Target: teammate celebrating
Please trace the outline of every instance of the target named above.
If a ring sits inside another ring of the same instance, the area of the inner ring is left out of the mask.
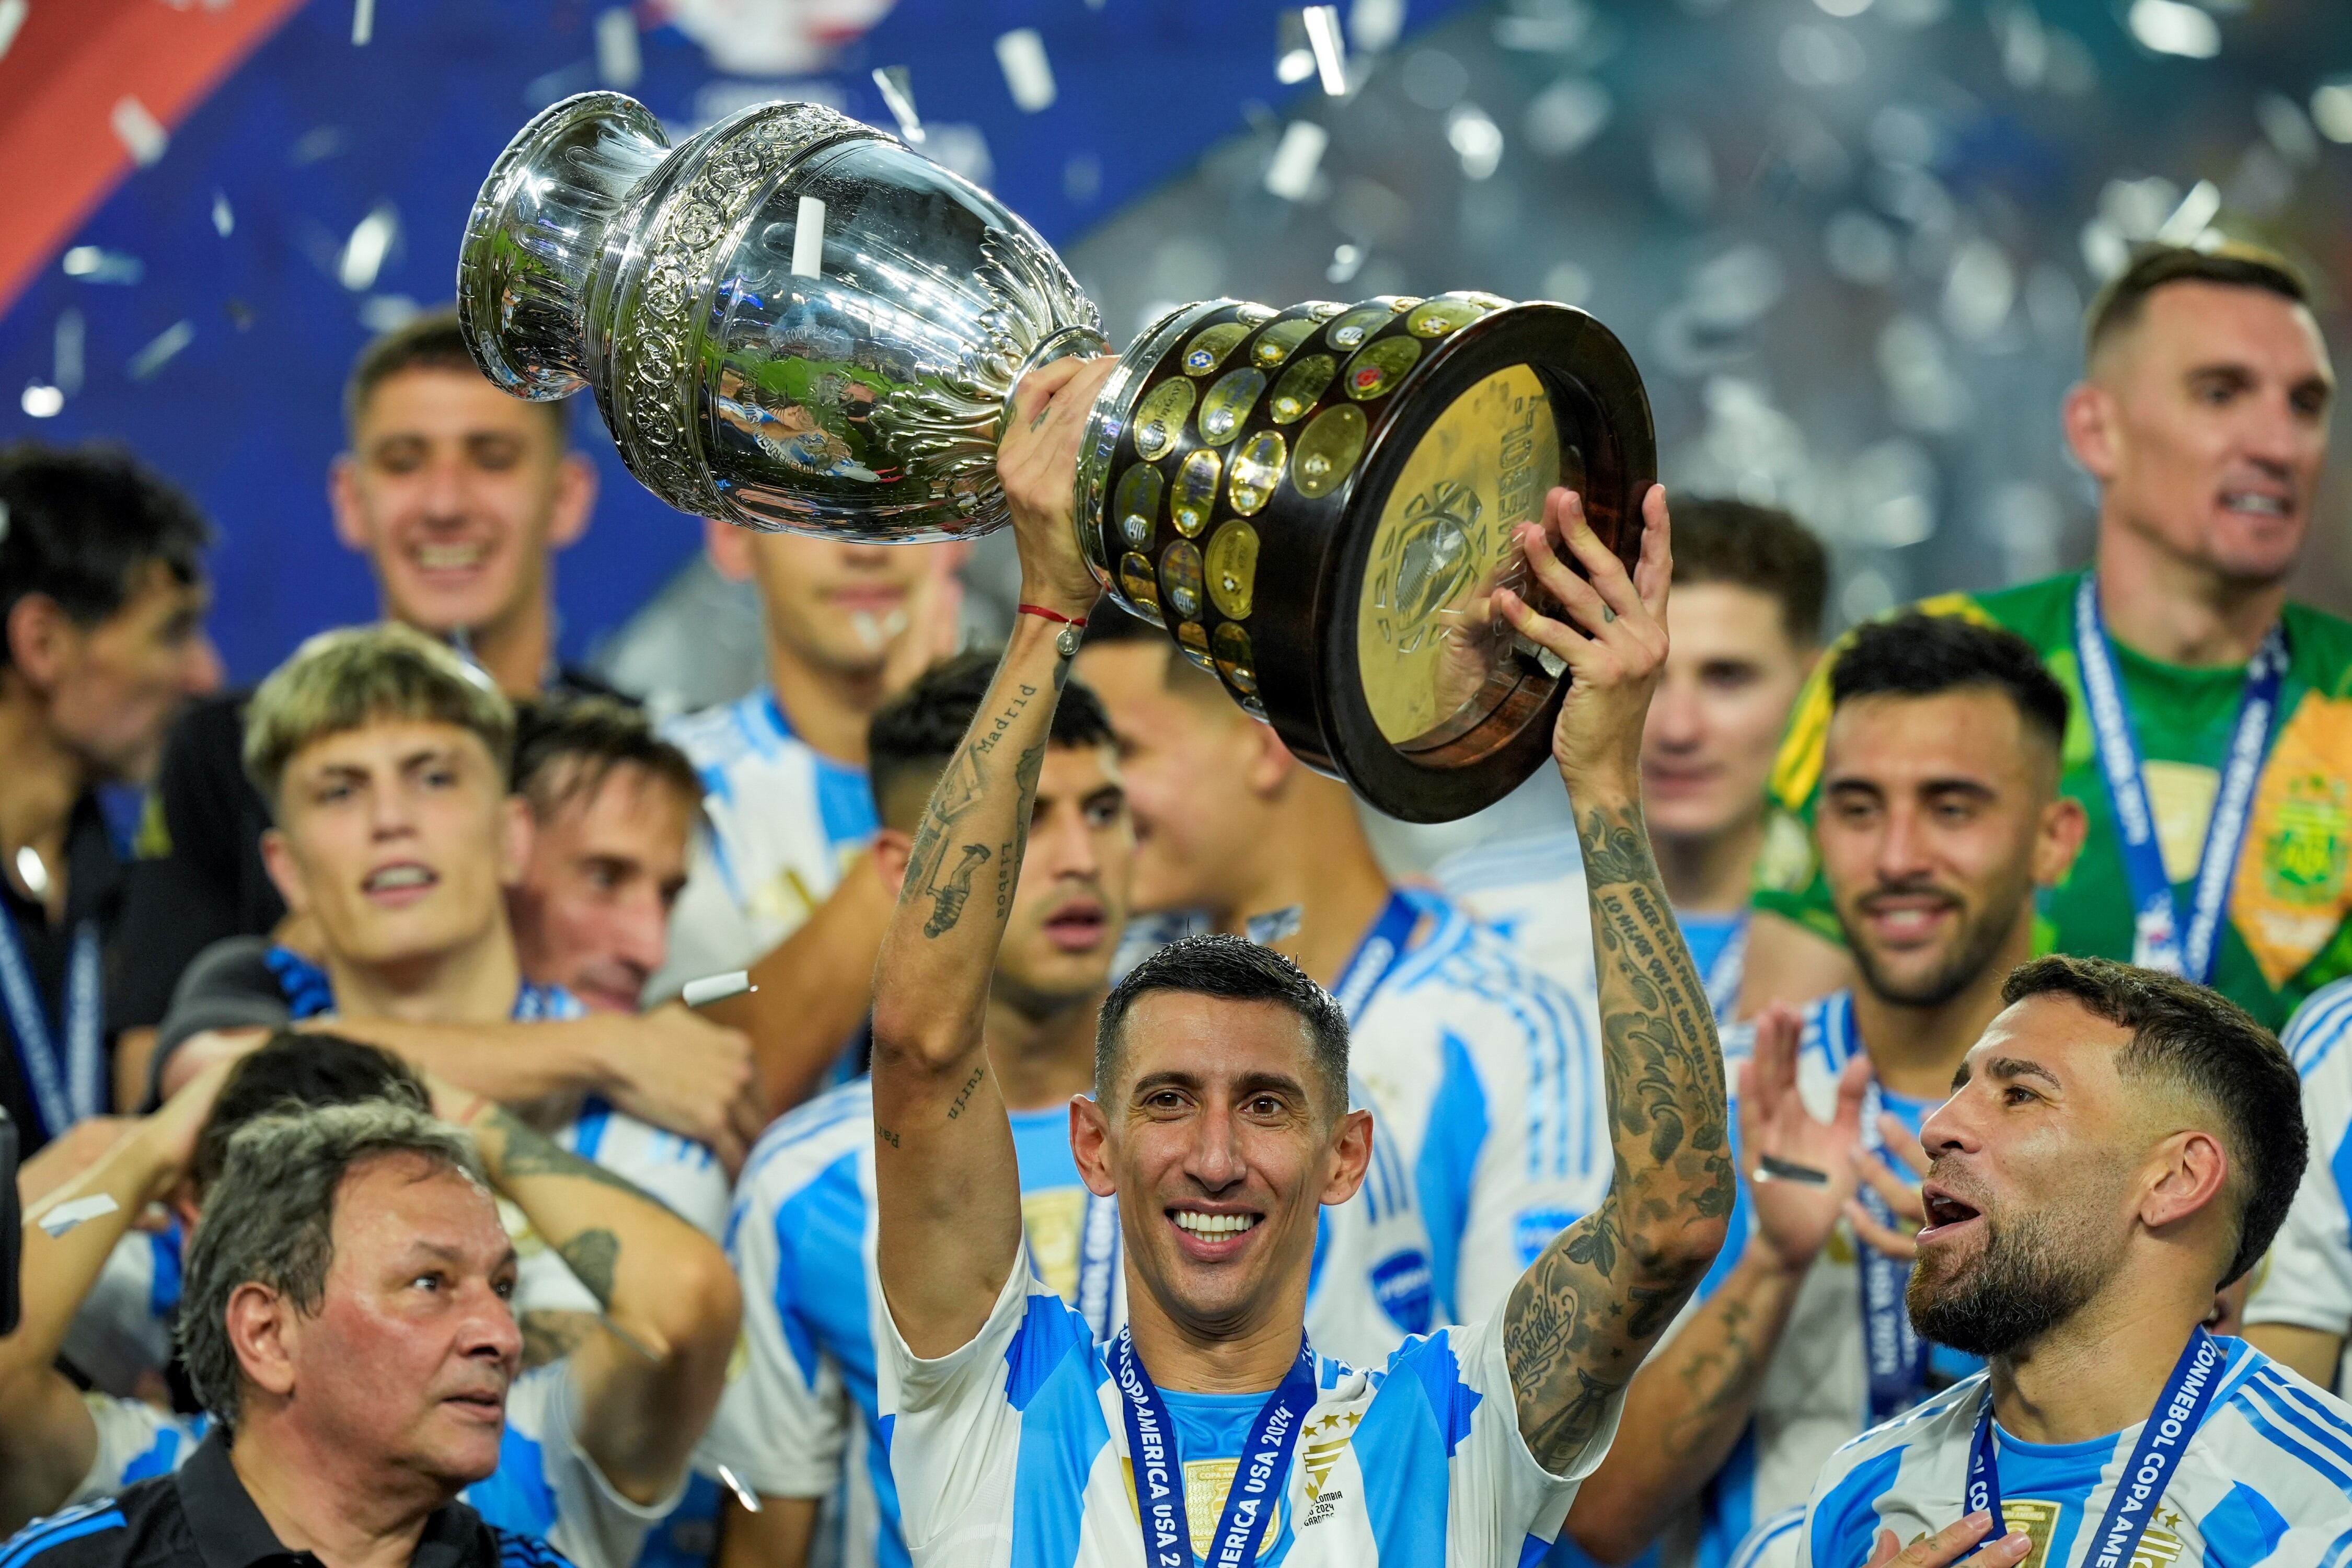
[[[730,1236],[740,1270],[750,1282],[746,1372],[732,1384],[703,1454],[758,1495],[760,1510],[730,1509],[722,1540],[726,1568],[796,1568],[807,1560],[819,1504],[851,1477],[842,1560],[845,1568],[904,1561],[906,1552],[878,1401],[875,1296],[867,1286],[874,1209],[870,1086],[862,1079],[832,1090],[786,1118],[762,1140],[740,1184]],[[1038,774],[1028,837],[991,980],[985,1038],[1013,1130],[1028,1252],[1042,1279],[1105,1340],[1125,1321],[1116,1202],[1087,1192],[1069,1144],[1069,1101],[1093,1083],[1096,1025],[1128,907],[1135,846],[1109,727],[1093,692],[1072,681],[1056,705]],[[1387,1151],[1355,1199],[1325,1214],[1306,1320],[1318,1342],[1381,1360],[1402,1340],[1379,1301],[1390,1259],[1423,1260],[1428,1246],[1401,1156]],[[994,678],[995,657],[973,652],[935,668],[877,713],[869,740],[870,767],[883,827],[876,853],[896,888],[931,791],[957,754]],[[849,1442],[864,1451],[843,1465]]]
[[[1555,1239],[1486,1321],[1408,1342],[1381,1374],[1318,1358],[1301,1331],[1319,1205],[1354,1192],[1372,1154],[1370,1115],[1347,1108],[1345,1023],[1330,997],[1280,955],[1227,934],[1184,939],[1147,960],[1113,990],[1098,1023],[1095,1098],[1072,1102],[1071,1142],[1090,1191],[1118,1197],[1130,1325],[1107,1350],[1032,1274],[1023,1255],[1015,1144],[983,1037],[988,981],[1005,918],[987,882],[960,900],[953,873],[979,853],[998,878],[1015,875],[1058,693],[1096,589],[1072,539],[1071,478],[1084,415],[1111,366],[1066,361],[1031,376],[999,463],[1014,517],[1025,603],[993,688],[926,811],[877,973],[874,1086],[879,1276],[888,1310],[877,1347],[890,1455],[910,1549],[926,1564],[1171,1564],[1253,1563],[1262,1548],[1292,1564],[1516,1563],[1554,1534],[1576,1484],[1605,1450],[1633,1368],[1718,1248],[1734,1194],[1714,1026],[1649,853],[1638,807],[1642,718],[1666,648],[1667,520],[1662,492],[1651,494],[1639,576],[1630,579],[1563,490],[1551,492],[1544,526],[1522,525],[1519,547],[1582,632],[1497,593],[1496,610],[1574,671],[1554,749],[1585,828],[1618,1174],[1601,1207]],[[1555,530],[1593,580],[1579,580],[1552,551]]]
[[[1919,607],[2006,626],[2029,638],[2070,692],[2079,722],[2066,747],[2062,792],[2084,803],[2089,827],[2080,862],[2046,904],[2056,949],[2158,966],[2213,985],[2274,1029],[2311,989],[2346,972],[2352,876],[2327,847],[2341,814],[2326,782],[2339,772],[2352,625],[2286,599],[2286,582],[2308,533],[2326,453],[2336,379],[2302,282],[2282,259],[2258,251],[2158,248],[2142,255],[2093,305],[2086,331],[2086,379],[2068,395],[2063,415],[2070,450],[2101,487],[2097,558],[2092,568],[1980,596],[1951,595]],[[1801,1002],[1850,982],[1851,971],[1822,880],[1803,857],[1767,857],[1759,870],[1743,1014],[1774,998]],[[1818,678],[1799,702],[1771,781],[1777,808],[1808,822],[1818,809],[1826,692]]]
[[[2049,1567],[2184,1562],[2230,1568],[2339,1561],[2352,1514],[2352,1409],[2242,1342],[2214,1339],[2202,1326],[2218,1287],[2245,1273],[2269,1244],[2292,1198],[2306,1152],[2292,1065],[2276,1041],[2239,1007],[2180,979],[2097,960],[2046,957],[2014,971],[2002,991],[2009,1005],[1967,1057],[1949,1099],[1922,1130],[1933,1163],[1907,1308],[1918,1334],[1988,1358],[1990,1368],[1842,1450],[1818,1479],[1796,1554],[1808,1568],[1858,1568],[1900,1555],[1901,1568],[1937,1568],[1991,1537],[1975,1563],[2010,1568],[2032,1553]]]
[[[1917,1148],[1918,1128],[2001,1005],[2002,978],[2032,952],[2036,889],[2062,878],[2082,836],[2082,808],[2056,794],[2065,696],[2021,637],[1954,619],[1915,616],[1864,626],[1833,666],[1818,850],[1861,983],[1812,1004],[1801,1021],[1777,1008],[1759,1021],[1752,1042],[1732,1034],[1744,1185],[1733,1231],[1745,1244],[1700,1286],[1701,1302],[1634,1379],[1622,1436],[1571,1513],[1568,1532],[1595,1558],[1624,1563],[1661,1536],[1669,1563],[1725,1563],[1754,1521],[1802,1500],[1824,1460],[1871,1424],[1890,1418],[1974,1364],[1907,1336],[1902,1303],[1910,1245],[1892,1222],[1919,1216],[1915,1176],[1898,1183],[1886,1152]]]

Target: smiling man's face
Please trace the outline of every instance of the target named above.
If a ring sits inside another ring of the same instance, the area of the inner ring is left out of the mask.
[[[2030,920],[2037,874],[2053,876],[2041,862],[2052,853],[2047,818],[2054,789],[2056,762],[2050,741],[2030,732],[2016,704],[1998,688],[1974,686],[1926,696],[1876,695],[1840,704],[1829,727],[1816,835],[1822,869],[1848,942],[1870,990],[1895,1003],[1931,1006],[1958,994],[1980,976],[2021,921]]]
[[[509,794],[491,751],[473,731],[441,721],[386,719],[317,739],[292,755],[280,776],[275,828],[264,838],[265,861],[291,910],[314,918],[329,954],[354,966],[379,967],[435,958],[488,936],[503,918],[503,889],[520,879],[529,850],[527,807]]]
[[[574,542],[586,527],[595,491],[593,467],[565,447],[545,409],[501,393],[470,367],[418,366],[393,373],[371,392],[351,433],[352,450],[338,459],[330,479],[338,532],[345,545],[368,555],[388,616],[437,636],[497,626],[546,591],[550,552]]]
[[[2325,342],[2311,311],[2282,296],[2254,288],[2185,279],[2164,285],[2147,296],[2140,317],[2101,347],[2084,391],[2099,416],[2088,429],[2074,431],[2075,453],[2105,488],[2108,515],[2177,558],[2236,583],[2273,584],[2291,570],[2309,530],[2326,448],[2335,379]]]
[[[1152,991],[1137,997],[1121,1024],[1116,1081],[1098,1085],[1099,1100],[1074,1104],[1074,1146],[1089,1185],[1098,1193],[1118,1192],[1133,1289],[1148,1292],[1156,1310],[1189,1332],[1227,1337],[1303,1310],[1320,1207],[1347,1201],[1360,1184],[1371,1146],[1370,1113],[1331,1103],[1331,1087],[1319,1081],[1313,1046],[1303,1018],[1278,1002],[1233,1000],[1184,992]]]

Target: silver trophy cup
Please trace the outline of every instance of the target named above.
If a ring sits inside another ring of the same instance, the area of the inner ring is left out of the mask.
[[[1639,500],[1655,474],[1650,410],[1630,356],[1605,326],[1570,307],[1465,293],[1273,308],[1225,299],[1181,306],[1139,333],[1092,408],[1074,482],[1078,543],[1099,582],[1119,605],[1168,630],[1180,650],[1309,763],[1344,778],[1386,812],[1442,821],[1488,805],[1541,764],[1563,688],[1559,664],[1514,637],[1489,609],[1492,589],[1507,584],[1540,602],[1511,539],[1555,483],[1577,487],[1594,527],[1630,565],[1639,553]],[[560,102],[530,121],[492,168],[469,219],[458,270],[459,317],[474,356],[493,383],[525,398],[551,399],[591,386],[625,463],[647,487],[678,510],[751,527],[879,542],[967,537],[1007,520],[993,457],[1020,377],[1055,358],[1106,350],[1097,310],[1040,237],[993,198],[877,131],[815,104],[775,102],[746,110],[672,147],[653,114],[624,95],[595,91]]]

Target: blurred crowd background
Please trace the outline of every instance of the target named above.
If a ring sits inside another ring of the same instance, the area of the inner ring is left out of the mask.
[[[366,567],[328,528],[323,473],[341,439],[338,387],[369,336],[447,297],[467,205],[499,148],[537,107],[601,83],[646,100],[680,135],[751,100],[807,97],[923,139],[923,150],[1001,195],[1065,252],[1118,342],[1171,302],[1224,294],[1275,303],[1468,288],[1584,305],[1630,342],[1647,379],[1669,485],[1788,506],[1833,545],[1833,626],[1935,591],[1990,588],[2079,563],[2089,552],[2090,490],[2063,451],[2053,411],[2079,366],[2082,304],[2137,241],[2228,233],[2280,249],[2315,279],[2322,324],[2340,344],[2352,280],[2352,7],[2323,0],[1362,0],[1340,5],[1345,59],[1318,61],[1300,12],[1245,0],[91,0],[0,3],[0,163],[18,220],[0,241],[0,429],[58,442],[118,437],[195,494],[221,528],[215,630],[235,683],[254,681],[310,630],[374,613]],[[630,481],[584,406],[573,416],[605,479],[593,526],[560,567],[561,648],[672,713],[740,693],[758,680],[757,604],[700,561],[700,531]],[[2340,464],[2295,596],[2352,610]],[[975,562],[969,616],[984,630],[1009,611],[1011,550],[1000,538]]]

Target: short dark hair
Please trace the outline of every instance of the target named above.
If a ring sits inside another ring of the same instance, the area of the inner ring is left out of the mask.
[[[1832,708],[1864,698],[1885,695],[1923,697],[1969,688],[1997,688],[2014,703],[2027,729],[2044,737],[2054,750],[2063,747],[2070,704],[2064,690],[2042,665],[2034,647],[2014,632],[1951,616],[1932,616],[1915,611],[1856,627],[1829,673]]]
[[[593,798],[617,768],[636,766],[670,787],[691,810],[698,809],[705,794],[701,775],[683,751],[660,736],[642,710],[610,696],[543,696],[517,702],[514,750],[510,772],[511,789],[527,799],[535,820],[545,823],[575,799]]]
[[[225,1168],[229,1144],[239,1129],[264,1115],[385,1099],[424,1112],[431,1110],[430,1095],[417,1072],[398,1058],[376,1047],[328,1032],[280,1030],[232,1068],[199,1134],[188,1173],[199,1195],[208,1190]]]
[[[2086,312],[2084,332],[2085,363],[2095,360],[2103,344],[2137,322],[2149,296],[2160,288],[2176,282],[2197,281],[2265,290],[2301,306],[2309,304],[2309,289],[2300,272],[2284,257],[2262,247],[2233,242],[2210,252],[2172,245],[2150,245],[2137,251],[2126,269],[2101,288]]]
[[[2006,980],[2001,994],[2006,1005],[2042,995],[2063,995],[2101,1019],[2133,1033],[2116,1061],[2126,1081],[2155,1077],[2187,1091],[2221,1114],[2220,1132],[2233,1166],[2242,1173],[2237,1247],[2216,1289],[2240,1279],[2268,1250],[2295,1195],[2309,1154],[2299,1077],[2291,1058],[2272,1032],[2220,993],[2177,976],[2103,959],[2053,954],[2021,964]]]
[[[1343,1110],[1349,1102],[1349,1026],[1345,1014],[1335,998],[1286,955],[1236,935],[1215,932],[1183,937],[1148,955],[1114,985],[1099,1011],[1097,1034],[1096,1093],[1103,1096],[1117,1078],[1127,1015],[1140,997],[1154,992],[1176,992],[1244,1002],[1274,1002],[1288,1009],[1306,1026],[1322,1089]]]
[[[480,375],[480,370],[466,343],[455,305],[423,311],[370,342],[358,356],[346,381],[343,400],[347,433],[355,433],[366,406],[383,383],[396,374],[418,368]],[[568,447],[570,441],[570,404],[566,398],[535,403],[551,425],[559,448]]]
[[[887,826],[911,829],[912,820],[893,820],[893,807],[915,794],[906,786],[918,782],[924,798],[953,759],[991,687],[1002,656],[998,650],[971,650],[937,664],[879,708],[869,723],[867,772],[877,808]],[[1095,746],[1113,740],[1108,717],[1098,697],[1076,679],[1066,681],[1055,710],[1047,742],[1055,747]],[[896,816],[908,816],[902,805]]]
[[[148,563],[160,563],[183,585],[203,580],[202,552],[215,542],[210,527],[192,500],[119,447],[95,443],[69,450],[26,440],[0,447],[0,628],[26,595],[37,594],[53,600],[76,625],[89,627],[119,613],[138,589]],[[0,668],[11,662],[6,638],[0,635]]]
[[[1821,541],[1786,510],[1726,499],[1687,498],[1675,500],[1673,509],[1673,581],[1675,584],[1726,584],[1763,593],[1779,604],[1785,635],[1795,644],[1808,647],[1820,642],[1829,580],[1828,554]]]

